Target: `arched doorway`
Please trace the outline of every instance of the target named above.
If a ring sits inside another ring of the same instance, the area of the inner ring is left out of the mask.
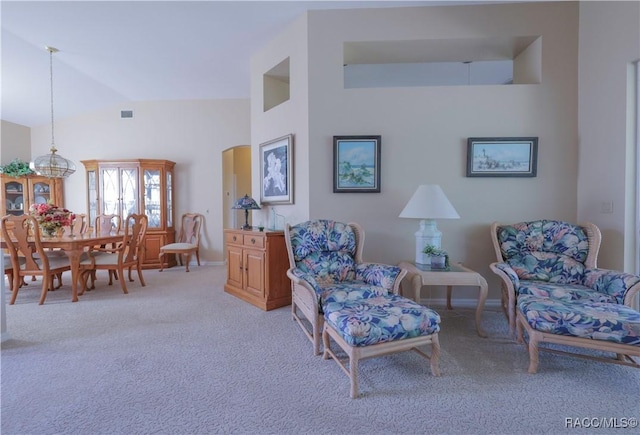
[[[222,155],[223,169],[223,228],[239,228],[244,222],[244,212],[241,210],[234,210],[231,208],[235,203],[237,199],[246,194],[252,196],[251,188],[252,184],[251,173],[251,147],[248,145],[241,145],[223,151]],[[251,213],[248,218],[251,219]]]

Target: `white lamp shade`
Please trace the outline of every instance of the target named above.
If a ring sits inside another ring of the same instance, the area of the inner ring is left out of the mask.
[[[398,217],[405,218],[430,219],[459,219],[459,215],[442,190],[439,185],[420,185]]]

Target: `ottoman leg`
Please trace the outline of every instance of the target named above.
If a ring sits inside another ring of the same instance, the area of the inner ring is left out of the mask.
[[[538,341],[535,333],[530,334],[528,346],[529,350],[529,356],[530,362],[528,370],[528,373],[533,374],[537,373],[537,369],[539,361],[538,358]]]
[[[354,355],[350,355],[349,370],[349,375],[351,383],[351,393],[350,397],[353,399],[357,398],[358,394],[358,358]]]
[[[440,347],[439,341],[437,333],[433,333],[432,336],[432,350],[430,358],[430,362],[432,375],[436,377],[440,375],[439,367]]]

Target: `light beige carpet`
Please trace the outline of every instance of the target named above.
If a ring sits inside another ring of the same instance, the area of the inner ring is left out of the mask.
[[[441,378],[432,378],[427,362],[412,352],[362,361],[360,367],[360,398],[349,399],[349,380],[335,363],[312,355],[310,343],[291,319],[290,307],[265,312],[223,292],[224,266],[194,266],[188,274],[181,268],[143,272],[148,286],[129,283],[129,295],[122,294],[119,285],[106,286],[106,275],[100,275],[96,290],[81,296],[79,303],[71,303],[68,274],[63,288],[49,294],[44,306],[37,305],[39,283],[32,283],[20,293],[16,305],[6,307],[9,338],[1,347],[1,427],[3,435],[32,434],[208,434],[212,433],[285,434],[493,433],[497,434],[580,433],[637,433],[633,430],[607,429],[572,429],[566,421],[578,419],[627,419],[640,417],[640,370],[541,352],[539,374],[527,374],[528,354],[510,338],[501,312],[485,311],[483,324],[490,337],[484,340],[475,334],[473,310],[437,310],[443,317],[441,337]]]

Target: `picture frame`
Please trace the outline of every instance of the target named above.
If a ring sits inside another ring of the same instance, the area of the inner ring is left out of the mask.
[[[293,193],[294,181],[292,176],[293,172],[293,134],[288,135],[260,144],[260,161],[261,193],[260,200],[261,204],[293,204]]]
[[[333,193],[369,193],[381,191],[381,135],[363,135],[361,136],[333,136]]]
[[[467,145],[467,160],[466,177],[537,177],[537,159],[538,137],[505,137],[503,138],[468,138]]]

